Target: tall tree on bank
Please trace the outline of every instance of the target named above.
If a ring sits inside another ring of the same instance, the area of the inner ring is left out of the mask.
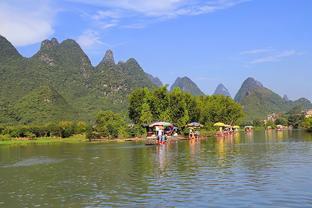
[[[230,124],[235,124],[241,120],[244,115],[242,106],[229,97],[221,95],[207,96],[192,96],[191,94],[184,92],[177,87],[170,92],[168,92],[165,86],[151,91],[145,88],[136,89],[129,97],[129,118],[136,124],[146,124],[147,121],[159,121],[159,120],[171,122],[180,128],[185,126],[189,122],[197,121],[212,127],[211,124],[219,121]]]

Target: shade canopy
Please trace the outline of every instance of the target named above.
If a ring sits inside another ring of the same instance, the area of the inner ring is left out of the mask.
[[[173,127],[173,124],[172,124],[168,122],[156,122],[149,125],[149,127],[163,126],[164,127]]]
[[[186,125],[186,127],[200,128],[204,126],[203,125],[197,122],[193,122]]]
[[[225,127],[226,125],[225,124],[221,122],[218,122],[214,124],[214,127]]]
[[[236,125],[232,127],[235,129],[239,129],[241,127]]]

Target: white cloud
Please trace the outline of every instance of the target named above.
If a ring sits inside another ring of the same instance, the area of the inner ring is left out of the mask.
[[[94,47],[100,45],[106,45],[103,41],[102,43],[100,36],[98,32],[91,30],[86,30],[77,38],[77,42],[79,43],[82,48],[86,49]]]
[[[99,10],[101,11],[97,11],[96,14],[92,15],[92,18],[95,20],[110,19],[119,19],[121,17],[121,13],[117,11],[103,10]]]
[[[121,14],[122,10],[136,12],[142,14],[146,16],[163,17],[172,17],[186,15],[197,15],[214,12],[218,10],[229,8],[237,5],[252,0],[208,0],[204,1],[194,0],[130,0],[104,0],[106,1],[98,0],[66,0],[68,1],[87,4],[102,7],[114,9],[118,9]]]
[[[272,52],[273,49],[271,48],[258,48],[260,49],[255,49],[244,51],[239,54],[243,55],[247,55],[260,54],[271,52]]]
[[[147,25],[181,16],[192,16],[205,14],[215,12],[219,10],[226,9],[253,0],[204,0],[206,1],[198,0],[104,0],[106,1],[98,0],[65,0],[72,3],[85,4],[94,6],[99,10],[94,14],[86,15],[98,29],[106,29],[116,27],[130,29],[142,29]]]
[[[19,0],[14,0],[10,1],[0,1],[0,34],[5,37],[10,41],[16,46],[23,46],[32,44],[40,42],[50,36],[54,33],[53,26],[53,18],[57,11],[50,8],[50,2],[47,0],[42,1],[28,0],[24,0],[22,4]]]
[[[247,63],[250,65],[251,64],[260,64],[274,62],[279,62],[286,59],[291,57],[298,56],[302,55],[302,53],[298,51],[292,49],[282,50],[278,50],[271,48],[265,48],[261,49],[255,49],[241,52],[240,55],[245,57],[247,59]]]

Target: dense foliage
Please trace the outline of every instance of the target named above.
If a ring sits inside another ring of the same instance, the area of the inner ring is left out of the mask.
[[[10,42],[0,35],[0,123],[24,124],[37,123],[48,120],[51,121],[60,121],[66,119],[85,120],[85,121],[93,119],[97,112],[104,110],[112,110],[118,112],[126,111],[128,105],[127,101],[127,97],[132,90],[139,87],[146,87],[151,88],[156,87],[142,69],[135,59],[130,59],[125,62],[120,62],[116,64],[113,60],[113,55],[103,58],[107,61],[102,61],[98,66],[93,67],[89,59],[77,43],[73,40],[66,40],[60,43],[55,39],[42,41],[40,50],[33,56],[29,58],[22,57]]]
[[[8,136],[3,138],[27,138],[32,139],[42,137],[57,137],[66,138],[71,136],[75,134],[81,134],[85,133],[87,129],[87,125],[86,123],[81,121],[77,122],[65,121],[61,121],[57,123],[50,123],[43,125],[24,125],[4,126],[0,126],[0,135],[3,135]]]
[[[269,89],[265,87],[258,81],[252,78],[247,78],[244,82],[235,97],[236,101],[243,105],[245,113],[246,113],[246,117],[245,121],[248,122],[258,119],[264,120],[268,114],[275,113],[284,113],[291,110],[291,109],[299,106],[303,108],[303,109],[307,109],[312,108],[312,104],[309,100],[302,98],[295,101],[284,100],[282,97]]]
[[[106,138],[111,139],[126,136],[126,131],[127,125],[124,118],[119,114],[111,111],[103,111],[98,114],[96,118],[95,125],[90,129],[89,130],[87,134],[87,137],[89,140]]]
[[[234,124],[240,121],[243,117],[243,111],[241,106],[229,97],[220,95],[206,96],[192,96],[191,94],[184,92],[179,88],[175,88],[170,92],[167,91],[166,86],[152,90],[145,88],[141,88],[133,91],[129,97],[129,118],[136,124],[147,124],[153,121],[159,121],[161,120],[171,122],[180,128],[185,126],[188,122],[197,121],[211,127],[214,122],[222,122],[230,124]]]
[[[312,132],[312,117],[308,117],[310,118],[305,118],[304,123],[303,121],[303,125],[308,131]]]

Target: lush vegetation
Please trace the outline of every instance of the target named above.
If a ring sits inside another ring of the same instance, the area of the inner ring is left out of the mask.
[[[96,67],[92,66],[89,59],[77,43],[73,40],[66,40],[60,43],[55,39],[43,41],[40,49],[35,55],[30,58],[26,58],[21,56],[10,42],[0,35],[0,123],[13,124],[26,124],[39,123],[47,121],[52,121],[57,122],[65,119],[90,121],[95,118],[96,113],[102,110],[112,110],[116,112],[126,111],[128,105],[127,101],[127,97],[132,90],[139,87],[146,87],[151,88],[156,87],[142,69],[135,59],[130,59],[125,62],[120,62],[116,64],[113,60],[107,61],[108,58],[113,59],[113,56],[108,57]]]
[[[283,113],[277,114],[277,118],[273,121],[274,120],[271,120],[264,122],[264,120],[256,119],[251,122],[248,122],[244,124],[247,125],[252,125],[258,127],[266,127],[264,128],[270,127],[274,129],[275,129],[277,125],[288,126],[290,126],[296,129],[301,128],[305,128],[304,122],[305,120],[304,108],[301,106],[296,106],[286,113],[282,114]]]
[[[13,138],[26,138],[30,140],[33,139],[45,137],[45,138],[52,137],[66,138],[79,134],[84,134],[87,130],[88,126],[85,122],[81,122],[61,121],[62,122],[55,123],[51,123],[44,125],[24,125],[4,126],[0,126],[0,139],[3,140],[9,140]]]
[[[312,117],[308,117],[310,118],[305,118],[303,124],[304,128],[305,128],[310,132],[312,132]]]
[[[212,126],[216,122],[224,122],[230,124],[237,124],[243,117],[243,111],[241,106],[232,99],[228,97],[220,95],[206,96],[194,96],[181,90],[180,88],[175,88],[170,92],[168,92],[166,86],[152,90],[145,88],[140,88],[131,93],[129,97],[129,117],[133,122],[135,124],[148,124],[154,121],[166,121],[171,122],[179,128],[183,128],[188,123],[194,121],[200,122],[206,126],[207,128]]]
[[[296,107],[300,107],[306,109],[312,108],[312,104],[309,100],[302,98],[295,101],[284,100],[282,97],[269,89],[265,87],[258,81],[252,78],[247,78],[244,82],[242,86],[235,97],[235,100],[244,106],[244,110],[246,114],[245,122],[251,122],[254,120],[264,120],[268,114],[275,113],[285,113]]]
[[[126,129],[127,127],[127,123],[126,123],[124,118],[119,114],[111,111],[103,111],[98,114],[96,118],[95,124],[88,130],[87,137],[90,140],[101,139],[105,138],[112,139],[120,137],[127,137]]]
[[[102,139],[105,138],[110,139],[130,137],[134,137],[144,135],[146,130],[146,129],[142,127],[155,121],[166,121],[171,122],[178,127],[181,133],[186,124],[193,121],[197,121],[205,124],[206,131],[212,128],[213,124],[220,121],[230,124],[234,124],[240,121],[243,117],[242,107],[230,98],[222,95],[210,96],[194,96],[181,90],[180,88],[175,88],[170,92],[167,91],[167,86],[150,90],[147,88],[139,88],[133,91],[129,97],[129,117],[134,124],[127,125],[127,118],[117,113],[110,111],[104,111],[99,113],[93,126],[88,130],[87,137],[90,140]]]

